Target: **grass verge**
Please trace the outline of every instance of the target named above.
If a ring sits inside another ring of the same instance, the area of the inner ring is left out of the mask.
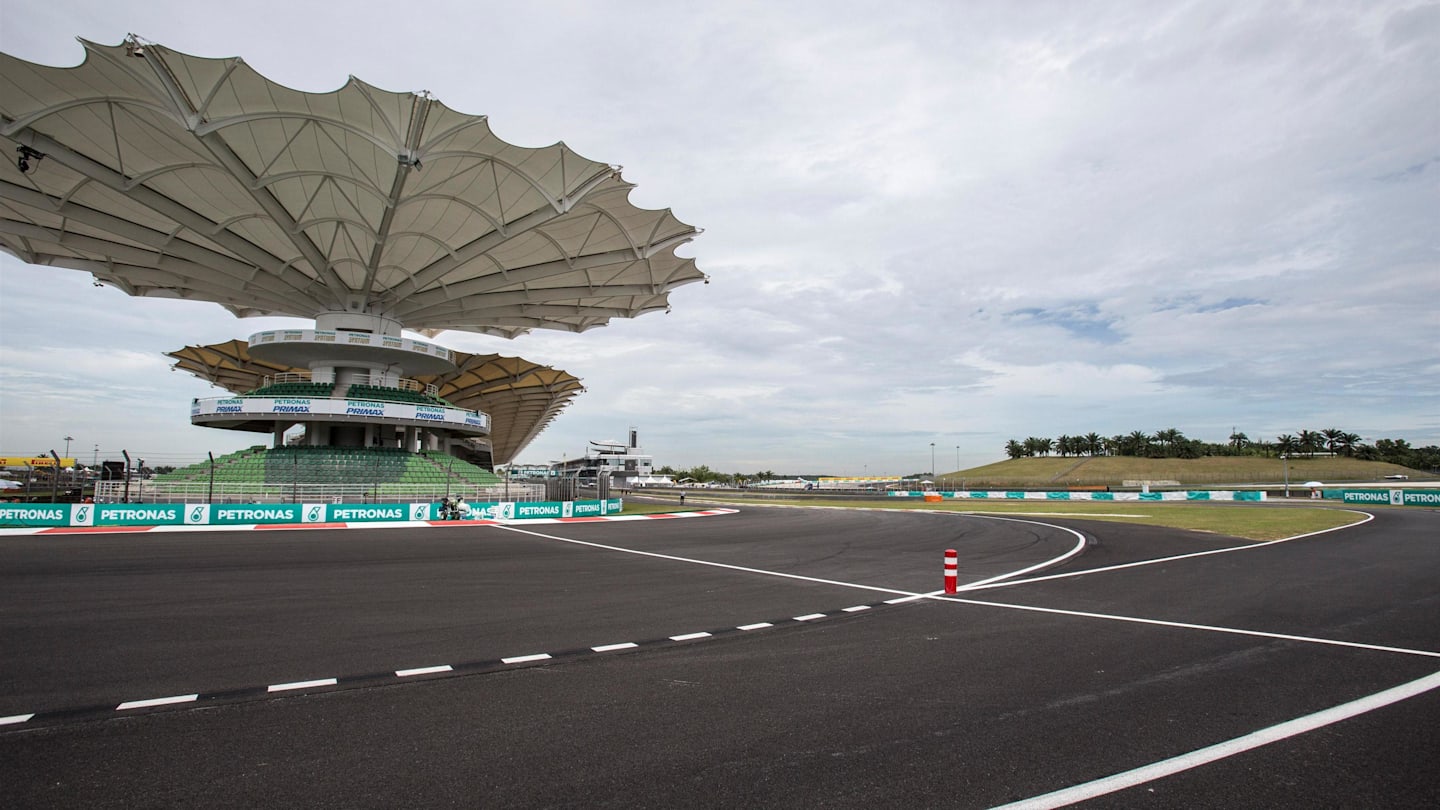
[[[983,514],[1063,518],[1136,523],[1205,532],[1258,541],[1269,541],[1358,523],[1366,518],[1358,512],[1335,507],[1279,507],[1254,504],[1213,502],[1202,504],[1123,502],[1088,503],[1084,502],[1045,502],[989,503],[979,506],[972,501],[932,503],[897,499],[889,500],[826,501],[821,502],[798,500],[766,500],[766,505],[942,511],[969,514]],[[653,511],[684,511],[685,507],[656,505]],[[726,505],[737,506],[758,505],[740,502]],[[649,505],[639,505],[640,509],[649,509]]]

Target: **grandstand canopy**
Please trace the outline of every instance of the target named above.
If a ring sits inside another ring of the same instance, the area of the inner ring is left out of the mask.
[[[511,462],[583,389],[580,380],[569,373],[518,358],[455,352],[458,371],[415,378],[420,382],[436,385],[440,396],[458,407],[483,411],[491,416],[491,452],[495,464]],[[174,366],[233,393],[243,393],[261,387],[266,376],[289,372],[303,374],[305,370],[251,358],[245,341],[235,340],[207,346],[189,346],[167,354],[176,361]]]
[[[331,93],[304,93],[269,81],[239,59],[190,56],[132,36],[116,47],[84,42],[86,61],[72,68],[47,67],[0,54],[0,146],[9,157],[0,163],[0,247],[30,264],[79,269],[130,294],[219,303],[238,316],[279,315],[313,318],[323,313],[352,312],[387,318],[415,331],[462,330],[511,338],[533,328],[579,331],[667,307],[671,289],[706,277],[675,250],[698,232],[665,210],[643,210],[631,204],[618,167],[581,157],[562,143],[539,148],[520,148],[494,136],[484,116],[457,113],[426,94],[386,92],[353,78]]]

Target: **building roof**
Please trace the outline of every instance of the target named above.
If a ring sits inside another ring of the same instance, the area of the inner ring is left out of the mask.
[[[437,385],[439,395],[458,407],[482,411],[491,416],[491,439],[493,463],[505,464],[519,454],[584,388],[578,378],[566,372],[519,358],[454,352],[459,370],[442,374],[415,377],[419,382]],[[175,360],[174,366],[235,394],[260,388],[265,377],[288,372],[309,373],[304,370],[251,358],[246,341],[235,340],[206,346],[189,346],[166,354]]]
[[[82,42],[87,58],[75,68],[48,67],[0,54],[0,148],[19,159],[0,162],[0,247],[29,263],[81,270],[132,295],[217,302],[238,316],[281,315],[310,318],[334,310],[384,315],[415,331],[457,330],[512,337],[535,328],[580,331],[667,307],[670,290],[706,277],[675,250],[699,232],[667,211],[633,206],[618,167],[579,156],[563,143],[533,149],[509,144],[492,134],[485,116],[460,114],[424,93],[395,93],[352,79],[331,93],[305,93],[271,82],[239,59],[190,56],[132,36],[118,46]]]

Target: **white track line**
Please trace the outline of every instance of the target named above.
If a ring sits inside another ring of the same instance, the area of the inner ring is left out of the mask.
[[[25,714],[0,717],[0,726],[24,723],[28,721],[35,716],[34,713]]]
[[[591,647],[591,651],[599,653],[614,651],[624,649],[636,648],[639,644],[632,642],[626,642],[622,643],[618,643]]]
[[[921,599],[938,591],[927,594],[919,594],[909,591],[806,576],[776,571],[722,563],[639,550],[557,536],[506,525],[496,525],[497,529],[583,546],[687,563],[752,573],[899,595],[900,599],[886,600],[886,604],[896,604]],[[1079,553],[1084,549],[1086,541],[1084,535],[1073,529],[1046,523],[1015,518],[991,518],[986,516],[981,518],[1043,526],[1074,535],[1077,539],[1076,545],[1063,554],[1028,567],[979,581],[970,585],[981,585],[995,582],[1020,575],[1059,563]]]
[[[315,687],[332,686],[337,684],[337,678],[326,678],[313,680],[271,685],[267,687],[267,692],[276,692],[310,688]]]
[[[902,594],[909,598],[921,598],[921,596],[905,590],[852,583],[735,565],[632,549],[556,536],[509,526],[495,526],[498,529],[576,545],[692,564],[797,580],[892,594]]]
[[[121,711],[133,709],[192,702],[198,700],[198,694],[184,695],[158,698],[124,702],[116,706],[116,711]]]
[[[1091,574],[1152,565],[1205,556],[1264,548],[1277,544],[1312,537],[1359,526],[1374,520],[1374,514],[1358,512],[1366,518],[1359,522],[1270,541],[1257,542],[1239,546],[1235,546],[1120,564],[1098,568],[1002,582],[997,582],[997,578],[960,586],[959,591],[998,588],[1044,581],[1076,577]],[[1025,572],[1015,572],[1012,577]]]
[[[1185,754],[1097,780],[1028,799],[1004,805],[997,810],[1049,810],[1091,799],[1168,776],[1330,725],[1419,695],[1440,687],[1440,671],[1430,675],[1384,691]]]
[[[1440,658],[1440,652],[1295,635],[1145,618],[1025,605],[959,598],[952,596],[931,596],[934,600],[1049,614],[1069,616],[1211,632],[1368,650],[1426,657]]]
[[[430,674],[454,671],[450,665],[439,665],[434,666],[410,669],[396,670],[395,675],[401,678]]]
[[[547,653],[534,654],[500,659],[502,663],[509,664],[522,663],[550,659],[551,655]]]

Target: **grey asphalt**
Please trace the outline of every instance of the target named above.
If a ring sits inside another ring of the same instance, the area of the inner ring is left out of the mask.
[[[694,519],[530,526],[526,534],[489,527],[3,538],[0,547],[0,716],[37,713],[32,722],[0,727],[0,792],[7,806],[608,807],[988,807],[1075,785],[1214,744],[1440,671],[1437,658],[959,602],[882,603],[894,594],[567,543],[541,535],[904,592],[939,590],[943,549],[959,548],[964,582],[1054,558],[1077,540],[1057,527],[944,515],[749,508],[738,514]],[[1440,513],[1381,509],[1369,525],[1262,548],[961,594],[968,599],[1440,651]],[[1440,800],[1440,698],[1434,693],[1087,803],[1095,807],[1435,807]],[[1047,574],[1233,546],[1234,539],[1150,527],[1041,518],[1082,532],[1087,551]],[[118,702],[197,693],[205,699],[184,706],[114,712]],[[265,685],[333,677],[338,685],[272,696]],[[402,680],[393,670],[452,664],[457,672]],[[552,660],[507,666],[501,658],[551,652]],[[624,642],[636,648],[596,654],[590,647]],[[675,643],[669,636],[714,632],[713,637]]]

